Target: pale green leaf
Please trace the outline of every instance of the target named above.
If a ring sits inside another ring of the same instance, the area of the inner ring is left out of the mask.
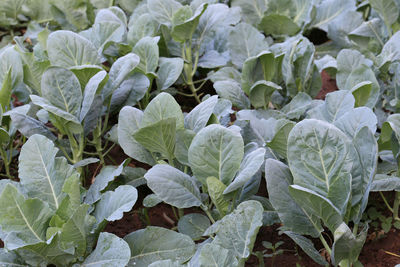
[[[226,185],[230,184],[239,168],[244,154],[244,144],[240,133],[234,131],[218,125],[211,125],[204,128],[196,135],[191,144],[189,150],[189,162],[195,177],[203,183],[205,183],[206,178],[211,176],[216,177]]]
[[[185,208],[198,206],[202,205],[202,203],[199,189],[194,179],[188,175],[175,168],[165,164],[157,164],[150,169],[145,175],[148,187],[161,199],[165,202],[179,208]]]

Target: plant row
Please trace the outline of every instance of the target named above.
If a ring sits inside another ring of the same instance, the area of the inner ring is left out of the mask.
[[[2,35],[0,54],[0,149],[1,165],[0,196],[0,238],[5,244],[0,251],[0,263],[6,266],[205,266],[244,266],[251,255],[257,256],[260,266],[264,266],[264,253],[253,249],[260,227],[280,224],[279,233],[287,235],[315,262],[322,265],[362,266],[358,258],[366,239],[369,227],[366,211],[370,192],[379,192],[392,216],[389,223],[396,224],[399,220],[400,192],[391,204],[382,192],[400,190],[400,2],[396,0],[307,0],[285,1],[242,0],[222,1],[205,0],[89,1],[40,1],[8,0],[0,4],[0,28]],[[144,198],[143,204],[147,209],[166,202],[177,215],[177,227],[173,229],[150,226],[133,232],[122,238],[104,231],[107,224],[119,220],[135,206],[140,186],[147,186],[153,192]],[[327,94],[324,100],[315,100],[322,87],[321,72],[336,79],[338,90]],[[120,146],[126,159],[120,164],[106,164],[115,161],[109,153]],[[311,41],[316,32],[325,33],[329,41],[315,46]],[[324,258],[313,244],[318,238],[329,256]],[[267,195],[259,195],[260,189],[265,179]],[[88,167],[96,163],[98,174]],[[196,212],[184,214],[189,207]]]

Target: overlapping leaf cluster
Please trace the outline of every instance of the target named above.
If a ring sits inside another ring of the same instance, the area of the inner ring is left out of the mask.
[[[0,251],[0,263],[6,266],[164,266],[243,266],[251,255],[257,255],[261,266],[264,258],[252,251],[260,227],[280,223],[279,232],[288,236],[320,265],[361,266],[358,258],[367,236],[368,223],[363,216],[371,191],[400,191],[400,100],[400,2],[396,0],[297,0],[293,1],[271,0],[144,0],[138,1],[116,0],[45,0],[8,0],[0,3],[0,123],[0,154],[4,179],[0,181],[0,237],[5,246]],[[103,231],[107,223],[121,219],[136,204],[139,186],[146,186],[154,192],[143,199],[145,209],[165,202],[176,212],[177,228],[169,229],[149,225],[122,238]],[[321,72],[336,80],[338,91],[327,94],[323,101],[315,99],[322,87]],[[110,153],[119,145],[126,158],[118,167]],[[329,256],[324,258],[314,246],[312,238],[319,238]],[[394,220],[399,220],[400,192],[391,207]],[[265,178],[267,195],[260,195],[260,185]],[[317,46],[316,33],[322,34],[326,40]],[[89,164],[97,164],[96,174],[90,172]],[[184,214],[187,207],[198,212]]]

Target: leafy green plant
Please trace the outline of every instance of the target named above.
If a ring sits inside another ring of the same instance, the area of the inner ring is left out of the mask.
[[[373,133],[376,128],[376,119],[372,111],[366,108],[353,108],[355,102],[354,97],[349,93],[344,91],[328,94],[326,102],[308,111],[308,115],[311,119],[304,120],[296,124],[288,136],[288,147],[287,156],[289,167],[282,163],[271,159],[266,160],[266,171],[267,186],[271,203],[277,211],[283,223],[283,229],[303,250],[317,262],[321,263],[324,261],[314,248],[310,251],[310,244],[301,234],[320,238],[326,250],[330,254],[333,265],[350,266],[356,262],[366,237],[368,227],[364,222],[364,226],[359,233],[358,227],[367,203],[370,189],[376,170],[378,155],[378,147]],[[333,235],[334,242],[331,248],[323,236],[324,229],[321,224],[321,220]],[[353,231],[348,226],[350,221],[354,222]]]
[[[80,261],[84,265],[95,264],[107,260],[110,264],[122,266],[126,265],[130,258],[130,252],[128,244],[114,235],[107,233],[100,233],[108,222],[122,218],[123,212],[130,211],[137,199],[137,192],[134,187],[127,185],[118,186],[114,191],[101,192],[113,177],[112,175],[100,177],[86,192],[80,185],[79,173],[69,164],[65,158],[56,156],[58,150],[50,140],[40,135],[33,135],[22,148],[19,160],[19,174],[20,182],[13,182],[4,180],[1,184],[1,201],[0,214],[1,236],[5,246],[1,251],[1,257],[8,262],[18,264],[27,264],[33,266],[53,264],[60,266],[69,266]]]

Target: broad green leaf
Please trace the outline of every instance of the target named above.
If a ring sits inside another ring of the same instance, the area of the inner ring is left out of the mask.
[[[185,116],[184,121],[185,128],[188,129],[192,130],[197,133],[198,132],[206,126],[211,116],[218,101],[218,96],[211,96],[211,97],[201,103],[191,110],[191,112]]]
[[[188,151],[190,146],[193,139],[196,134],[195,132],[187,129],[181,129],[176,132],[176,142],[175,146],[174,155],[179,162],[185,165],[189,165],[188,156]]]
[[[214,71],[209,72],[208,77],[213,83],[215,83],[219,81],[231,80],[240,83],[241,81],[241,74],[236,68],[230,67],[224,67],[218,70],[219,71],[213,72]]]
[[[183,68],[183,60],[180,58],[169,58],[161,57],[159,60],[159,68],[157,72],[157,76],[156,81],[158,90],[163,90],[167,89],[173,85],[178,79],[182,72]]]
[[[16,253],[12,251],[8,251],[3,248],[1,248],[0,251],[0,264],[5,267],[27,267],[28,265],[24,263],[22,259]]]
[[[265,155],[266,151],[264,148],[259,148],[247,154],[244,158],[240,166],[240,168],[233,182],[229,184],[227,188],[224,190],[224,194],[227,194],[236,190],[243,187],[256,173],[261,167],[264,162]]]
[[[40,83],[43,72],[50,66],[50,62],[47,60],[43,61],[39,61],[35,60],[34,53],[31,53],[17,46],[16,50],[20,53],[23,66],[23,78],[23,82],[31,89],[35,92],[40,93]]]
[[[124,240],[128,243],[131,250],[131,257],[128,266],[147,266],[152,263],[159,260],[165,260],[170,259],[183,263],[189,260],[195,252],[195,244],[190,237],[167,229],[152,226],[148,226],[147,228],[136,231],[125,236]]]
[[[57,125],[56,125],[59,130],[64,128],[61,127],[65,126],[74,132],[76,132],[80,133],[82,129],[82,127],[77,117],[69,113],[64,110],[57,107],[53,105],[46,99],[35,95],[31,95],[30,97],[33,103],[38,106],[42,107],[42,108],[55,116],[55,119],[61,119],[61,120],[63,124]],[[54,121],[53,124],[55,123]]]
[[[10,46],[10,47],[3,49],[0,54],[0,83],[4,86],[4,82],[7,77],[9,71],[11,70],[11,83],[13,88],[17,87],[21,82],[22,82],[24,73],[23,68],[23,66],[21,58],[19,54],[16,50],[14,46]]]
[[[38,198],[49,204],[50,208],[54,210],[59,208],[61,201],[64,196],[62,189],[66,179],[74,173],[74,170],[72,166],[68,164],[65,158],[55,158],[58,150],[54,145],[52,141],[41,135],[32,135],[22,148],[19,160],[19,176],[22,184],[27,191],[28,195],[33,198]]]
[[[22,13],[21,12],[23,4],[24,6],[25,0],[19,0],[13,1],[7,0],[3,2],[2,2],[0,6],[0,11],[4,16],[6,20],[4,27],[5,26],[10,27],[10,26],[18,24],[18,19],[19,21],[18,14]]]
[[[207,8],[200,18],[199,24],[194,35],[199,43],[202,43],[207,36],[213,36],[214,31],[218,28],[218,26],[224,25],[225,21],[230,13],[230,10],[228,6],[224,4],[217,3],[215,4],[211,4],[207,6]]]
[[[118,167],[112,166],[105,166],[101,169],[100,173],[96,176],[94,181],[89,188],[86,193],[85,199],[85,203],[89,204],[93,204],[99,200],[100,200],[101,196],[101,191],[103,191],[116,177],[120,176],[122,172],[124,167],[127,165],[128,161],[126,160],[123,162]]]
[[[301,247],[306,254],[316,262],[321,265],[329,265],[326,261],[315,248],[314,245],[311,240],[310,240],[305,237],[293,232],[287,231],[282,232],[284,233],[290,237],[297,245]]]
[[[137,42],[132,51],[132,52],[136,54],[140,57],[140,61],[137,67],[140,71],[147,75],[151,75],[155,76],[155,72],[158,65],[159,57],[159,53],[158,42],[161,37],[144,37]]]
[[[9,142],[10,138],[9,134],[5,129],[1,128],[0,129],[0,144],[3,145],[7,144]]]
[[[368,202],[369,191],[377,169],[378,155],[378,145],[373,133],[367,127],[363,127],[355,136],[353,140],[354,150],[350,152],[351,158],[353,159],[352,176],[352,196],[351,201],[356,217],[352,219],[357,224],[360,220]]]
[[[178,231],[183,234],[190,236],[193,240],[197,240],[201,238],[203,234],[210,225],[210,220],[204,215],[197,213],[192,213],[184,216],[178,221]]]
[[[186,266],[174,261],[173,261],[169,259],[167,260],[161,260],[151,263],[153,264],[148,265],[148,267],[181,267]]]
[[[232,0],[231,3],[232,6],[237,6],[241,8],[243,18],[246,22],[251,24],[254,25],[258,25],[258,24],[261,20],[267,8],[265,0]]]
[[[174,118],[176,121],[176,129],[182,129],[184,126],[184,120],[180,105],[179,105],[171,95],[167,93],[160,93],[152,100],[146,108],[143,114],[143,118],[141,122],[140,127],[144,127],[148,126],[165,119]]]
[[[163,202],[163,200],[159,198],[156,194],[148,194],[143,200],[143,206],[149,208],[153,207]]]
[[[355,99],[355,107],[359,107],[362,106],[367,105],[367,103],[372,91],[373,83],[370,81],[364,81],[366,82],[362,82],[356,85],[350,90],[352,93]]]
[[[78,79],[80,83],[82,89],[83,91],[88,82],[93,76],[99,72],[103,71],[103,68],[99,66],[93,65],[82,65],[78,66],[70,67],[69,70],[73,72]]]
[[[11,97],[12,89],[12,76],[11,78],[12,69],[9,69],[2,82],[2,84],[0,92],[0,104],[2,108],[2,112],[5,112],[10,106]]]
[[[279,51],[279,55],[284,54],[282,61],[282,75],[288,91],[289,95],[293,97],[300,92],[304,92],[315,98],[320,90],[322,84],[321,77],[317,67],[314,62],[315,48],[313,44],[306,38],[299,35],[288,39],[284,43],[278,44],[276,49]]]
[[[249,97],[251,103],[254,108],[260,108],[264,107],[264,109],[268,109],[267,108],[271,99],[272,94],[277,90],[281,90],[282,88],[278,85],[272,82],[263,80],[256,82],[250,89],[250,93]]]
[[[246,109],[250,108],[250,102],[246,95],[243,92],[238,82],[231,80],[228,80],[224,81],[219,81],[214,83],[213,85],[217,93],[220,97],[228,100],[231,101],[234,106],[236,106],[241,109]]]
[[[288,137],[290,132],[295,125],[295,123],[291,121],[285,119],[282,119],[278,120],[275,126],[275,134],[271,141],[267,142],[267,146],[275,151],[281,156],[285,158],[287,158],[287,149]]]
[[[371,6],[379,15],[383,20],[389,32],[391,31],[392,24],[394,24],[397,20],[399,16],[399,8],[395,1],[393,0],[370,0],[369,2]]]
[[[87,2],[80,0],[72,0],[67,2],[63,1],[51,1],[52,6],[51,11],[55,20],[61,25],[65,25],[68,29],[69,28],[80,30],[84,29],[88,27],[90,23],[90,14],[91,12],[90,7]]]
[[[241,259],[247,259],[251,254],[258,231],[262,224],[262,214],[264,209],[258,201],[249,200],[241,203],[232,213],[226,216],[221,220],[218,223],[215,237],[212,243],[220,246],[233,252],[235,256]]]
[[[218,125],[211,125],[202,129],[194,138],[189,149],[189,163],[195,177],[204,184],[206,179],[211,176],[216,177],[226,185],[230,184],[239,168],[244,154],[244,146],[242,137],[239,133]]]
[[[216,207],[219,213],[221,218],[225,216],[227,213],[230,205],[229,198],[223,194],[225,189],[226,189],[226,185],[224,184],[219,180],[215,177],[208,177],[206,180],[207,187],[208,193],[210,197],[212,202]]]
[[[93,215],[96,219],[99,224],[105,220],[109,222],[118,220],[122,218],[124,212],[129,212],[132,208],[136,202],[138,195],[137,190],[133,186],[127,185],[122,185],[113,191],[108,191],[102,194],[100,201],[96,205]]]
[[[362,127],[368,127],[371,132],[374,133],[376,132],[377,124],[377,118],[373,111],[369,108],[365,107],[359,107],[348,111],[334,122],[334,125],[338,127],[342,131],[352,140]]]
[[[140,61],[140,59],[138,55],[131,53],[117,59],[111,67],[109,74],[109,79],[103,90],[104,98],[108,98],[121,84],[138,65]]]
[[[86,222],[86,218],[89,207],[89,205],[84,204],[79,206],[70,214],[68,214],[69,218],[62,227],[60,235],[60,248],[64,250],[71,248],[71,243],[75,247],[77,255],[82,256],[84,255],[87,248],[87,241],[86,239],[89,232],[85,224]]]
[[[386,174],[377,174],[372,182],[370,191],[372,192],[387,191],[400,191],[400,179],[399,177],[384,175]]]
[[[81,122],[83,121],[90,110],[94,101],[95,97],[101,90],[107,80],[108,79],[107,74],[105,71],[100,71],[91,78],[86,85],[83,94],[82,108],[79,115],[79,118]]]
[[[129,261],[131,253],[128,244],[124,240],[110,233],[104,232],[100,234],[96,247],[96,248],[84,261],[81,266],[111,267],[115,267],[126,266]]]
[[[81,87],[79,81],[73,73],[69,70],[57,67],[53,67],[45,71],[42,77],[41,88],[41,92],[43,97],[49,101],[52,105],[78,118],[80,112],[82,100],[82,92]]]
[[[103,52],[104,48],[111,42],[120,43],[124,41],[126,37],[127,30],[126,29],[126,19],[125,15],[122,10],[117,7],[113,7],[114,11],[117,9],[119,14],[122,14],[123,18],[121,19],[116,13],[109,9],[103,9],[99,10],[96,16],[95,21],[92,27],[88,30],[80,33],[92,42],[96,47],[100,53]]]
[[[155,161],[149,151],[148,151],[140,144],[135,140],[133,136],[138,130],[142,121],[143,113],[141,110],[131,107],[125,106],[127,107],[122,108],[120,112],[118,122],[118,142],[125,153],[130,157],[142,162],[146,163],[150,165],[154,165]]]
[[[312,98],[307,94],[303,92],[299,92],[291,101],[291,102],[282,108],[281,111],[285,113],[288,119],[298,119],[305,114],[305,113],[309,108],[311,106]]]
[[[309,189],[296,185],[289,185],[289,192],[292,197],[298,205],[298,206],[302,208],[306,214],[309,214],[320,218],[329,229],[333,232],[336,230],[343,221],[341,213],[334,205],[330,200]]]
[[[175,137],[176,127],[176,118],[169,118],[167,119],[161,120],[155,123],[141,128],[135,132],[133,136],[136,141],[151,152],[155,153],[160,153],[162,157],[171,160],[174,158],[175,143],[176,141]],[[170,164],[174,164],[171,161]]]
[[[300,206],[293,199],[289,192],[289,186],[293,184],[293,178],[288,166],[274,159],[267,159],[265,163],[265,175],[269,199],[273,207],[278,213],[279,217],[283,224],[283,228],[301,234],[310,235],[315,237],[318,236],[323,229],[318,218],[313,214],[309,214]]]
[[[202,203],[199,189],[196,184],[195,180],[188,175],[175,168],[165,164],[157,164],[150,169],[145,175],[148,187],[161,199],[165,202],[171,205],[180,208],[197,207],[203,204]]]
[[[59,265],[68,265],[77,260],[71,249],[67,250],[63,250],[60,246],[60,235],[55,233],[55,236],[50,240],[32,245],[29,245],[22,248],[18,249],[18,254],[20,258],[23,258],[28,265],[26,266],[46,266],[50,264]]]
[[[327,32],[328,30],[328,25],[335,22],[339,21],[344,17],[345,11],[356,10],[356,4],[354,0],[325,0],[327,1],[322,1],[317,5],[316,10],[316,16],[312,24],[313,27],[319,28]]]
[[[149,0],[147,3],[148,9],[153,18],[161,24],[163,24],[169,26],[172,24],[173,15],[178,9],[182,7],[182,5],[178,2],[174,0]]]
[[[201,248],[199,260],[200,264],[200,267],[211,267],[228,266],[235,267],[233,266],[238,266],[238,262],[236,258],[234,253],[232,251],[213,243],[208,243],[210,244],[206,244]]]
[[[19,193],[17,189],[9,183],[5,188],[0,196],[0,221],[1,231],[8,234],[3,240],[7,249],[12,250],[32,244],[35,244],[46,241],[45,236],[48,221],[52,215],[48,205],[39,199],[36,198],[32,199],[25,199],[23,195]]]
[[[228,41],[229,51],[231,56],[231,60],[234,65],[239,68],[242,68],[243,63],[250,57],[257,56],[260,52],[268,49],[268,44],[265,40],[265,37],[257,29],[250,25],[246,23],[238,23],[229,34]]]
[[[362,24],[364,20],[362,14],[353,10],[344,11],[341,15],[341,20],[335,21],[328,25],[328,32],[327,37],[332,40],[332,43],[338,47],[350,47],[354,45],[354,42],[351,41],[348,36],[350,33]]]
[[[398,60],[400,59],[400,49],[398,45],[398,44],[400,40],[400,31],[398,31],[385,43],[380,54],[378,55],[377,59],[379,68],[381,68],[387,64]]]
[[[54,32],[49,35],[47,42],[48,53],[50,61],[52,65],[67,68],[75,66],[84,65],[96,65],[100,63],[100,62],[97,50],[93,44],[85,38],[71,31],[60,30]]]
[[[243,65],[243,69],[241,78],[242,88],[244,92],[248,95],[250,95],[250,89],[256,82],[261,80],[270,81],[273,79],[275,73],[276,63],[276,59],[272,53],[268,51],[264,51],[259,54],[255,56],[246,59]]]
[[[309,118],[321,120],[332,123],[334,123],[348,112],[352,112],[355,102],[353,95],[345,90],[340,90],[327,94],[326,98],[324,103],[320,105],[315,107],[307,112]]]
[[[140,100],[144,97],[150,86],[150,81],[144,74],[140,73],[136,73],[129,75],[113,93],[111,99],[110,110],[113,114],[118,111],[125,106],[133,106],[137,105]]]
[[[346,135],[333,125],[319,120],[310,119],[304,120],[297,124],[292,130],[289,135],[288,144],[288,151],[287,151],[289,166],[292,172],[294,180],[294,184],[310,189],[330,200],[343,215],[350,197],[351,189],[351,166],[346,159],[349,152],[349,140]]]
[[[359,52],[355,50],[345,49],[340,51],[337,57],[337,73],[336,78],[337,84],[339,89],[344,90],[348,90],[357,91],[357,85],[362,82],[368,81],[372,83],[372,86],[369,98],[366,102],[365,105],[371,108],[373,108],[378,100],[380,88],[374,73],[372,69],[368,66],[368,60]]]
[[[184,6],[179,9],[173,14],[172,21],[172,28],[171,35],[173,39],[177,42],[183,43],[187,40],[191,40],[194,33],[199,23],[200,17],[203,14],[207,7],[207,3],[198,8],[192,16],[192,9],[188,6]]]
[[[300,27],[290,18],[284,15],[280,14],[267,14],[269,15],[264,15],[258,27],[263,31],[265,35],[281,36],[286,35],[290,35],[288,36],[294,35],[298,32],[300,31]]]
[[[145,14],[140,15],[134,22],[130,21],[129,28],[127,36],[128,43],[133,46],[141,39],[147,36],[152,37],[153,37],[157,34],[159,25],[157,21],[153,19],[153,18],[149,13],[145,13]]]
[[[355,236],[349,227],[343,222],[334,232],[334,243],[332,248],[332,252],[331,256],[332,262],[335,265],[339,263],[343,260],[347,260],[350,264],[356,262],[365,242],[367,236],[368,230],[368,225],[364,226],[360,233]]]

